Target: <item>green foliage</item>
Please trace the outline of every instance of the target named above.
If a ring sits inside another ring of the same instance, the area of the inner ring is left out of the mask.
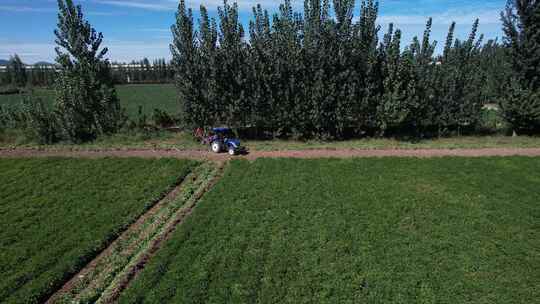
[[[427,160],[388,158],[387,159],[325,160],[263,159],[254,162],[234,161],[221,181],[202,200],[193,213],[149,262],[142,272],[122,295],[119,303],[421,303],[425,302],[458,303],[517,303],[535,302],[540,296],[537,286],[540,265],[538,229],[540,193],[537,180],[540,161],[534,158],[493,158],[481,159],[451,158]]]
[[[505,43],[508,48],[509,60],[512,64],[512,79],[505,88],[507,93],[504,97],[503,104],[504,116],[516,131],[539,132],[540,128],[538,112],[540,104],[540,2],[535,0],[509,0],[506,7],[505,11],[501,13],[505,38]]]
[[[9,127],[12,127],[11,120],[12,122],[12,112],[8,107],[0,105],[0,131],[2,131]]]
[[[89,84],[85,78],[74,74],[69,76],[61,73],[56,82],[56,110],[58,117],[60,126],[63,137],[73,142],[80,142],[96,139],[98,135],[109,135],[118,131],[123,125],[125,121],[124,111],[121,107],[114,88],[104,85],[99,86],[99,83]]]
[[[217,61],[220,67],[217,71],[218,75],[218,80],[216,84],[219,99],[209,102],[217,102],[218,106],[217,114],[220,121],[232,127],[245,126],[248,120],[247,114],[251,113],[248,95],[246,89],[247,78],[246,65],[246,45],[243,40],[244,38],[244,30],[239,18],[238,6],[236,2],[232,6],[225,0],[223,6],[218,8],[218,12],[219,20],[218,43],[220,47],[217,50]],[[199,64],[206,64],[202,62]]]
[[[204,127],[223,125],[255,128],[259,134],[265,132],[277,136],[329,139],[369,133],[386,134],[392,132],[403,132],[421,136],[434,130],[450,132],[476,128],[480,121],[481,109],[488,97],[497,97],[495,89],[504,78],[489,76],[498,61],[485,59],[494,54],[501,58],[500,46],[492,40],[484,46],[481,37],[477,39],[478,19],[474,25],[468,41],[453,40],[455,24],[449,30],[444,56],[434,56],[436,42],[431,41],[432,19],[428,20],[422,40],[416,38],[405,50],[401,50],[401,31],[391,26],[381,42],[378,37],[380,29],[377,24],[378,2],[371,0],[362,1],[358,18],[354,16],[355,0],[335,0],[332,4],[327,0],[305,0],[302,14],[293,11],[291,1],[287,0],[281,4],[278,12],[272,16],[259,5],[253,8],[253,16],[249,26],[249,43],[244,42],[244,30],[239,22],[237,4],[229,5],[226,0],[218,10],[218,22],[209,18],[206,8],[202,6],[198,29],[194,24],[192,13],[181,0],[173,33],[173,65],[176,69],[179,97],[183,102],[182,114],[190,127]]]
[[[114,88],[109,63],[104,57],[107,52],[107,48],[101,48],[103,37],[102,33],[97,33],[85,19],[80,6],[75,6],[72,0],[59,0],[58,28],[55,32],[57,45],[56,52],[60,73],[56,75],[55,88],[56,97],[53,107],[48,107],[48,102],[36,101],[27,102],[16,110],[27,121],[24,125],[24,129],[41,143],[50,143],[60,140],[66,140],[77,143],[93,140],[102,135],[110,135],[119,131],[125,123],[126,118]],[[8,72],[13,82],[20,86],[26,82],[24,66],[16,55],[10,61]],[[30,80],[36,84],[50,81],[51,70],[44,67],[36,66],[35,77]]]
[[[7,86],[0,87],[0,98],[4,95],[15,95],[21,93],[21,89],[11,85],[7,85]]]
[[[69,159],[13,159],[0,161],[0,186],[2,211],[0,222],[0,303],[42,303],[67,280],[97,255],[122,231],[142,214],[172,186],[188,174],[194,163],[189,161],[172,160],[110,159],[93,160]]]
[[[104,59],[108,48],[101,48],[103,37],[102,33],[97,33],[85,19],[80,6],[75,6],[72,0],[59,0],[58,28],[55,32],[57,47],[57,62],[60,68],[55,85],[56,97],[53,109],[48,108],[43,102],[27,102],[21,108],[21,114],[27,121],[23,127],[42,143],[50,143],[62,139],[77,143],[92,140],[102,135],[109,135],[119,131],[124,124],[126,119],[112,83],[112,78],[108,61]],[[9,74],[13,82],[20,86],[26,82],[24,67],[17,55],[10,62]]]
[[[20,111],[19,118],[19,123],[24,131],[27,133],[27,137],[36,141],[40,144],[51,144],[59,140],[59,131],[58,118],[55,113],[50,111],[41,99],[30,96],[23,101],[23,105]]]
[[[168,83],[173,82],[174,76],[174,72],[171,65],[164,59],[155,59],[152,63],[145,57],[142,61],[133,61],[128,64],[115,62],[111,63],[116,67],[112,71],[112,76],[115,84],[145,84]]]
[[[27,70],[28,79],[28,83],[34,87],[51,87],[53,86],[57,76],[55,66],[35,64],[31,69]]]
[[[165,111],[159,110],[161,109],[154,109],[153,115],[152,116],[152,120],[155,126],[159,127],[160,128],[164,128],[173,127],[176,123],[174,118]]]
[[[456,40],[452,42],[455,26],[455,22],[451,25],[447,39],[444,52],[440,59],[440,63],[436,68],[434,76],[436,80],[433,84],[435,89],[432,94],[435,94],[435,99],[436,103],[433,108],[433,115],[438,118],[436,122],[439,133],[450,130],[459,130],[462,128],[477,128],[481,120],[482,108],[486,102],[484,97],[482,88],[487,80],[487,71],[482,69],[480,63],[483,57],[481,44],[484,36],[476,39],[479,22],[478,18],[473,25],[469,39],[465,41]],[[493,47],[493,41],[488,46]]]
[[[485,104],[493,104],[497,103],[498,99],[505,95],[506,91],[506,84],[510,78],[512,71],[511,65],[508,59],[508,49],[499,43],[498,40],[489,40],[481,49],[478,59],[479,61],[479,68],[485,75],[485,82],[481,87]]]
[[[7,65],[6,70],[5,82],[13,86],[18,88],[22,88],[26,86],[27,82],[27,75],[25,65],[17,54],[11,57]]]
[[[196,65],[196,40],[192,12],[191,8],[186,10],[185,1],[181,0],[176,15],[176,22],[172,27],[173,42],[171,45],[171,50],[173,58],[172,63],[175,70],[175,75],[179,98],[181,102],[182,112],[187,124],[200,124],[204,125],[204,120],[206,116],[201,105],[206,104],[206,100],[202,96],[201,88],[199,86],[203,80],[198,78],[198,70],[195,69]],[[201,104],[197,102],[200,100]]]
[[[517,79],[512,79],[510,87],[507,87],[508,91],[504,99],[502,100],[501,105],[505,119],[514,129],[526,132],[528,133],[540,130],[540,91],[535,91],[531,88],[524,88],[522,84]]]
[[[49,110],[46,105],[41,99],[30,96],[25,96],[19,107],[0,107],[0,129],[20,130],[24,131],[25,139],[34,141],[40,144],[49,144],[55,142],[58,138],[58,131],[57,118],[54,113]]]
[[[10,114],[9,112],[4,106],[0,105],[0,135],[3,134],[9,125],[10,118]]]
[[[63,136],[70,141],[77,142],[92,140],[101,135],[113,134],[121,128],[125,121],[125,116],[120,104],[113,86],[109,63],[104,57],[109,49],[100,47],[104,36],[97,32],[84,18],[81,6],[75,6],[72,0],[58,0],[59,14],[58,28],[55,32],[57,46],[56,50],[57,56],[56,62],[60,65],[60,71],[55,85],[57,97],[56,102],[56,110],[61,130]]]

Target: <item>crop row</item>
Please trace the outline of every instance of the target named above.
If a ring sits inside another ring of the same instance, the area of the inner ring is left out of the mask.
[[[106,159],[94,160],[72,159],[12,159],[0,161],[0,278],[0,302],[13,303],[36,303],[44,300],[100,252],[131,223],[147,210],[165,193],[189,173],[195,162],[176,160]]]
[[[485,158],[481,159],[445,158],[441,159],[274,160],[262,159],[253,163],[234,161],[222,180],[205,196],[191,216],[149,263],[140,275],[123,294],[119,303],[440,303],[532,303],[540,299],[540,231],[538,225],[540,221],[539,158]]]

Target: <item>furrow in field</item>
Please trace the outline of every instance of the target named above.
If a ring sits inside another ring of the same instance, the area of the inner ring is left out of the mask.
[[[186,218],[191,214],[204,194],[214,186],[222,175],[225,163],[219,163],[201,182],[198,189],[172,217],[170,221],[165,226],[149,243],[147,247],[138,254],[120,274],[115,277],[112,283],[103,293],[96,303],[115,303],[122,293],[144,268],[147,263],[156,253],[162,246],[172,235],[176,228],[183,223]]]
[[[185,215],[193,208],[198,198],[209,186],[217,175],[218,169],[214,163],[204,163],[196,168],[171,192],[140,218],[123,233],[105,250],[67,283],[46,302],[49,303],[95,303],[107,290],[114,290],[119,277],[125,277],[126,273],[130,272],[133,266],[139,264],[140,257],[147,256],[147,252],[153,250],[164,238],[178,222],[179,215]]]

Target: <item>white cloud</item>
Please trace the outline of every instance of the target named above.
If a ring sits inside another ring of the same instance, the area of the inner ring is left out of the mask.
[[[165,2],[138,2],[130,1],[110,0],[105,0],[97,2],[108,5],[125,7],[141,9],[148,10],[161,11],[165,11],[174,10],[175,6],[171,3]]]
[[[125,15],[125,13],[121,12],[112,12],[94,11],[89,11],[84,14],[91,16],[114,16]]]
[[[54,50],[55,46],[54,44],[44,43],[2,43],[0,46],[0,58],[4,59],[14,54],[18,54],[24,62],[29,63],[34,63],[38,61],[47,60],[54,60],[55,54]]]
[[[0,5],[0,11],[10,12],[12,13],[17,12],[15,13],[26,12],[56,12],[56,9],[50,8],[40,8],[28,6],[24,6],[4,5]]]
[[[112,39],[106,39],[102,45],[108,47],[109,51],[107,57],[114,61],[128,62],[146,57],[151,59],[158,58],[170,58],[169,41],[164,37],[153,42],[143,41],[123,41]],[[10,56],[16,53],[20,56],[24,62],[31,64],[40,61],[54,61],[56,55],[54,50],[57,45],[50,43],[2,43],[0,46],[0,59],[6,59]]]
[[[147,32],[171,32],[171,29],[169,28],[143,28],[138,30],[138,31]]]
[[[378,22],[384,24],[393,23],[397,25],[425,25],[429,17],[433,17],[433,24],[444,25],[454,22],[458,24],[472,24],[476,18],[479,18],[481,24],[500,24],[499,13],[501,12],[493,10],[494,11],[469,12],[450,11],[442,14],[422,15],[383,15],[378,18]]]
[[[167,41],[146,42],[142,41],[132,41],[114,42],[108,43],[105,41],[104,43],[109,49],[108,57],[114,61],[129,62],[132,60],[138,60],[144,58],[144,57],[153,59],[156,58],[170,58],[169,42]]]
[[[124,0],[97,0],[96,2],[107,5],[118,6],[123,7],[157,11],[174,11],[178,8],[179,0],[156,0],[152,1],[148,0],[147,1],[141,0],[136,1]],[[266,0],[255,1],[245,0],[237,0],[238,7],[242,11],[251,11],[252,7],[261,4],[266,9],[276,9],[282,1]],[[223,6],[223,0],[187,0],[186,5],[194,9],[198,9],[203,4],[208,10],[214,10],[219,6]],[[228,4],[233,4],[235,0],[230,0]]]

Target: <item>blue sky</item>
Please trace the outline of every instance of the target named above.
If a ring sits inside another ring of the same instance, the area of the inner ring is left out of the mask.
[[[171,40],[169,27],[174,21],[174,14],[178,1],[174,0],[74,0],[82,5],[87,17],[97,30],[105,34],[105,44],[110,49],[109,58],[118,61],[129,61],[145,57],[152,58],[170,58],[168,46]],[[505,4],[505,0],[380,0],[380,13],[379,22],[384,30],[389,22],[394,22],[404,33],[402,42],[407,43],[416,35],[422,35],[426,21],[429,16],[434,17],[433,39],[443,42],[450,23],[457,21],[457,37],[466,38],[472,23],[477,16],[481,20],[480,33],[485,34],[486,38],[496,38],[502,36],[499,15]],[[56,25],[56,0],[0,0],[0,59],[7,59],[10,54],[17,53],[29,64],[44,60],[54,61],[54,38],[53,31]],[[242,21],[247,26],[253,5],[260,3],[271,12],[276,11],[279,1],[263,0],[256,1],[238,0]],[[197,8],[203,3],[214,16],[217,7],[223,0],[186,0],[188,5]],[[303,1],[292,1],[299,11],[303,6]]]

